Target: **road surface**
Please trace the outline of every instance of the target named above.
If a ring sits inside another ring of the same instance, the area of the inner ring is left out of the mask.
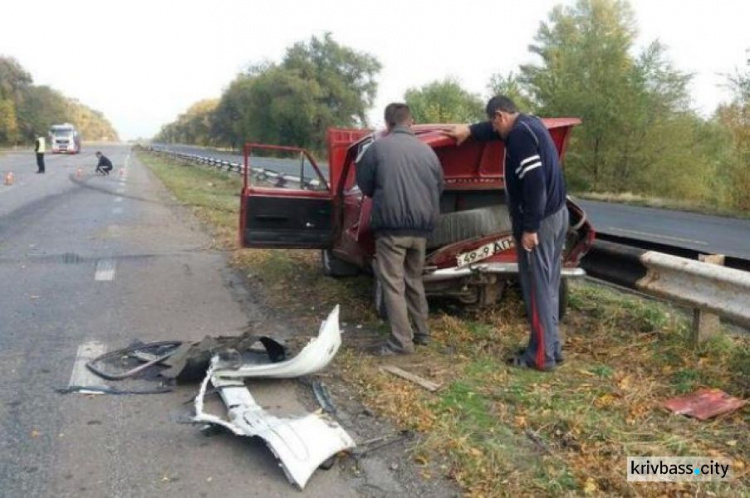
[[[0,158],[0,174],[15,173],[13,186],[0,185],[0,404],[0,497],[125,497],[166,496],[277,497],[297,495],[263,442],[223,435],[207,438],[195,426],[177,423],[190,411],[188,402],[198,389],[192,384],[167,394],[130,396],[61,394],[56,390],[92,380],[77,358],[78,353],[118,349],[136,340],[198,340],[209,334],[237,334],[250,322],[266,319],[241,291],[221,253],[212,248],[212,242],[186,210],[179,207],[125,145],[101,148],[116,166],[109,177],[93,176],[96,160],[92,148],[77,156],[46,156],[47,174],[37,175],[33,153],[6,152]],[[295,381],[252,384],[251,390],[259,402],[292,414],[305,411],[294,394]],[[316,471],[303,494],[311,497],[354,496],[352,487],[336,466],[331,472]]]

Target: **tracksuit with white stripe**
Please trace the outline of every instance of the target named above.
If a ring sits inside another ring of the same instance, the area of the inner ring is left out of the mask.
[[[562,357],[558,326],[559,292],[563,246],[568,225],[568,212],[566,206],[566,191],[558,154],[551,136],[542,122],[538,118],[520,113],[504,142],[506,154],[504,168],[505,185],[516,244],[519,266],[519,275],[531,329],[529,344],[520,359],[525,365],[542,370],[551,370]],[[486,141],[501,138],[494,130],[490,122],[476,123],[470,127],[472,137],[477,140]],[[537,233],[539,244],[534,250],[527,252],[522,248],[521,239],[523,232]]]

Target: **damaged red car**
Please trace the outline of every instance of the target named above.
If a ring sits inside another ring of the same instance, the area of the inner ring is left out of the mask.
[[[375,252],[375,241],[370,225],[371,199],[363,195],[356,183],[356,159],[370,144],[384,133],[367,130],[331,129],[328,133],[328,165],[318,165],[310,154],[299,148],[249,144],[245,146],[245,178],[241,197],[240,238],[244,247],[321,249],[322,270],[328,276],[343,277],[365,272],[371,273]],[[502,295],[504,287],[517,280],[518,265],[510,218],[505,199],[503,171],[504,147],[502,141],[480,142],[470,139],[459,145],[441,132],[446,125],[418,125],[412,128],[417,138],[434,149],[443,167],[445,186],[440,203],[441,213],[427,245],[424,280],[427,295],[455,298],[462,303],[481,306],[495,303]],[[567,279],[585,275],[578,264],[593,242],[594,231],[581,207],[568,197],[570,224],[565,247],[560,293],[560,310],[563,315],[567,301]],[[562,161],[572,128],[581,121],[573,118],[556,118],[542,120],[549,130]],[[379,284],[375,278],[374,292],[375,304],[381,313],[384,309]]]

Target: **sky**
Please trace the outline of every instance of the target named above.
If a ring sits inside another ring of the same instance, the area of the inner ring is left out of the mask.
[[[289,0],[262,1],[252,0],[129,0],[125,2],[94,0],[0,0],[0,55],[15,57],[39,85],[48,85],[105,114],[123,139],[149,138],[200,99],[217,98],[243,68],[265,60],[279,61],[290,45],[330,31],[337,42],[373,55],[383,64],[376,103],[369,115],[372,123],[379,124],[386,103],[402,100],[405,91],[449,76],[457,78],[466,89],[485,98],[491,74],[517,72],[520,64],[539,62],[527,48],[555,5],[571,5],[573,0],[466,0],[457,2],[414,0],[353,1]],[[723,75],[750,65],[750,0],[630,0],[639,29],[636,51],[657,38],[668,47],[668,56],[678,70],[695,74],[690,90],[696,110],[706,116],[729,97]]]

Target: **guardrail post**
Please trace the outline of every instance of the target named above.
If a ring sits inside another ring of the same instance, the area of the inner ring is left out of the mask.
[[[693,318],[691,340],[694,345],[703,342],[716,335],[720,332],[720,316],[714,313],[696,308],[693,311]],[[699,255],[699,260],[706,263],[724,266],[725,255],[719,255],[713,254],[711,255]]]

